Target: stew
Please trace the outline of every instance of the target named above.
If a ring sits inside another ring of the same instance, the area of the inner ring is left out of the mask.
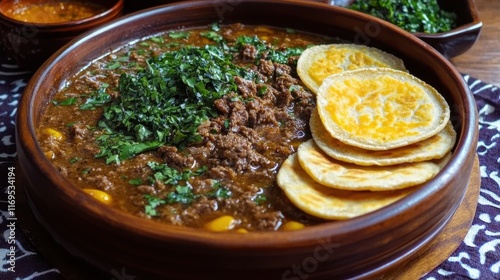
[[[39,3],[36,2],[27,4],[22,1],[17,1],[8,9],[2,12],[7,16],[20,21],[34,23],[56,23],[72,21],[88,18],[98,14],[104,11],[104,7],[92,3],[88,3],[84,1],[43,1]]]
[[[315,106],[315,97],[302,83],[296,74],[295,67],[298,56],[308,46],[339,41],[332,38],[285,29],[237,24],[221,26],[215,23],[207,27],[172,31],[138,41],[95,61],[72,78],[66,87],[56,94],[48,106],[37,134],[43,151],[64,176],[76,186],[83,189],[104,203],[132,214],[170,224],[213,230],[258,231],[270,231],[300,227],[323,222],[296,209],[276,185],[276,174],[283,161],[296,150],[297,145],[311,138],[308,123],[311,111]]]

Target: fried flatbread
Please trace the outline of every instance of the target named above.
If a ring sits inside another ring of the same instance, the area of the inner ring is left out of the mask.
[[[311,114],[310,125],[311,134],[319,148],[328,155],[337,160],[365,166],[373,166],[371,165],[384,166],[405,163],[418,162],[442,158],[451,151],[456,141],[456,133],[450,121],[445,128],[436,135],[424,140],[405,146],[388,150],[374,151],[360,148],[345,144],[331,136],[325,128],[316,109]]]
[[[299,76],[304,83],[312,92],[316,93],[324,79],[333,74],[337,74],[346,71],[354,70],[362,68],[379,67],[386,67],[401,70],[406,69],[402,60],[390,54],[376,48],[353,44],[332,44],[328,45],[319,45],[306,49],[301,55],[297,63],[297,72]]]
[[[447,161],[448,157],[434,161],[428,161],[413,163],[409,163],[387,166],[362,166],[335,160],[324,153],[316,144],[312,138],[299,146],[297,153],[300,164],[313,180],[324,186],[338,189],[356,191],[384,191],[402,189],[425,183],[434,177],[441,170],[443,165],[442,161]]]
[[[412,75],[406,72],[386,68],[353,70],[330,76],[324,80],[317,94],[317,109],[323,124],[331,136],[348,145],[370,150],[385,150],[397,148],[418,142],[434,136],[446,126],[450,117],[450,109],[444,97],[431,86]]]
[[[285,160],[278,173],[277,178],[278,185],[289,199],[296,207],[309,214],[320,218],[334,220],[341,220],[356,217],[376,210],[395,202],[400,199],[412,193],[417,187],[394,191],[377,192],[361,191],[348,191],[325,187],[313,180],[302,168],[298,160],[298,156],[295,152]]]

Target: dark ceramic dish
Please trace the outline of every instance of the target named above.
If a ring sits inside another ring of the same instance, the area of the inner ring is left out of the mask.
[[[86,2],[93,2],[104,7],[105,11],[94,16],[79,20],[56,23],[32,23],[20,21],[7,16],[6,12],[14,6],[19,1],[9,0],[2,0],[0,3],[0,32],[2,35],[0,38],[0,44],[4,52],[23,68],[34,70],[38,67],[51,55],[68,42],[85,31],[97,27],[118,17],[122,14],[124,4],[124,0],[95,0]],[[23,0],[22,3],[30,4],[43,2],[44,1]]]
[[[26,193],[34,215],[60,245],[73,255],[108,273],[121,271],[140,279],[306,279],[336,279],[379,276],[406,261],[434,238],[447,223],[460,204],[466,190],[474,160],[478,135],[476,109],[473,97],[459,73],[444,57],[414,36],[382,21],[338,7],[306,1],[262,1],[238,1],[231,5],[226,1],[192,1],[163,6],[127,16],[85,34],[64,47],[42,65],[28,84],[19,105],[16,138],[19,166],[26,178]],[[214,233],[156,223],[114,210],[94,200],[68,182],[45,157],[39,147],[35,132],[50,97],[62,86],[68,78],[94,59],[135,39],[176,28],[211,24],[217,21],[224,23],[240,22],[248,24],[263,24],[297,29],[341,38],[354,42],[367,44],[397,55],[404,60],[410,72],[432,85],[444,95],[452,109],[452,121],[458,133],[457,143],[451,160],[439,174],[415,193],[389,206],[372,213],[349,220],[322,224],[291,232],[227,233]],[[374,20],[379,27],[376,34],[362,33]]]
[[[458,26],[452,30],[448,32],[433,34],[415,33],[415,35],[435,48],[446,57],[451,58],[459,55],[470,49],[475,43],[479,37],[482,26],[474,0],[442,0],[438,1],[444,10],[454,11],[457,15]]]
[[[457,16],[457,27],[448,32],[436,33],[437,34],[416,33],[412,33],[416,36],[432,46],[447,58],[451,58],[459,55],[470,49],[475,43],[479,37],[482,26],[482,22],[480,21],[478,11],[476,6],[474,0],[438,0],[438,3],[443,10],[454,12]],[[347,7],[357,0],[326,0],[322,2],[327,2],[337,6]]]

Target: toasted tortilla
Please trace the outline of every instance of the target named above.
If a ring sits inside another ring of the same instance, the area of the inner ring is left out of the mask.
[[[313,110],[310,121],[310,128],[312,136],[319,148],[328,155],[337,160],[365,166],[385,166],[406,163],[426,161],[436,159],[440,159],[450,152],[456,141],[456,133],[450,121],[437,135],[424,140],[402,147],[386,150],[376,151],[368,150],[345,144],[330,135],[322,123],[317,110]]]
[[[421,80],[406,72],[385,68],[363,69],[345,72],[330,76],[324,80],[317,94],[317,106],[319,115],[324,126],[331,136],[346,144],[369,150],[388,150],[412,144],[434,136],[444,128],[450,119],[450,109],[444,97],[435,89]]]
[[[313,93],[317,92],[324,79],[333,74],[337,74],[342,72],[364,68],[381,67],[386,67],[401,70],[406,69],[402,60],[391,54],[385,52],[376,48],[355,44],[332,44],[328,45],[319,45],[306,49],[301,55],[297,63],[297,72],[299,76],[304,83]]]
[[[394,191],[377,192],[363,191],[348,191],[325,187],[315,181],[304,171],[299,162],[297,154],[295,152],[285,160],[278,173],[277,178],[278,185],[289,199],[296,207],[309,214],[320,218],[332,220],[342,220],[356,217],[379,209],[397,201],[410,194],[417,189],[417,187]]]
[[[324,186],[338,189],[356,191],[384,191],[402,189],[422,184],[430,180],[442,169],[443,163],[448,161],[449,157],[433,161],[427,161],[386,166],[362,166],[335,160],[324,153],[316,144],[312,138],[299,146],[297,153],[299,162],[304,170],[315,181]]]

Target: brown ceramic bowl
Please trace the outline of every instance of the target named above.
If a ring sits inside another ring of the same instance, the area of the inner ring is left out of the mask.
[[[19,4],[26,5],[38,4],[50,1],[20,0],[2,0],[0,3],[0,34],[1,32],[0,43],[3,51],[17,63],[22,68],[34,70],[38,67],[51,55],[61,47],[68,42],[85,31],[103,24],[116,18],[122,14],[124,4],[123,0],[101,0],[87,1],[104,7],[105,11],[90,17],[78,20],[61,22],[62,23],[35,23],[20,21],[8,16],[8,11],[14,7],[19,7]]]
[[[375,19],[338,7],[306,1],[261,1],[239,1],[229,5],[227,1],[192,1],[163,6],[130,15],[87,33],[58,51],[36,72],[27,86],[20,103],[17,116],[17,143],[19,167],[25,175],[27,183],[25,189],[31,207],[38,220],[60,245],[73,255],[108,273],[124,273],[135,276],[139,279],[306,279],[334,279],[380,275],[404,262],[432,240],[446,224],[460,204],[466,190],[474,160],[478,134],[476,109],[473,97],[459,73],[442,55],[412,35],[382,21],[376,21],[377,33],[363,33]],[[432,85],[444,95],[452,109],[452,121],[458,133],[457,143],[451,160],[437,176],[413,194],[383,209],[351,220],[330,222],[292,232],[218,233],[161,224],[129,215],[100,204],[69,183],[44,156],[38,144],[35,130],[50,98],[65,82],[68,78],[94,59],[135,39],[182,26],[196,26],[210,24],[217,21],[224,23],[238,22],[292,28],[341,38],[354,42],[362,42],[394,54],[403,59],[410,72]]]

